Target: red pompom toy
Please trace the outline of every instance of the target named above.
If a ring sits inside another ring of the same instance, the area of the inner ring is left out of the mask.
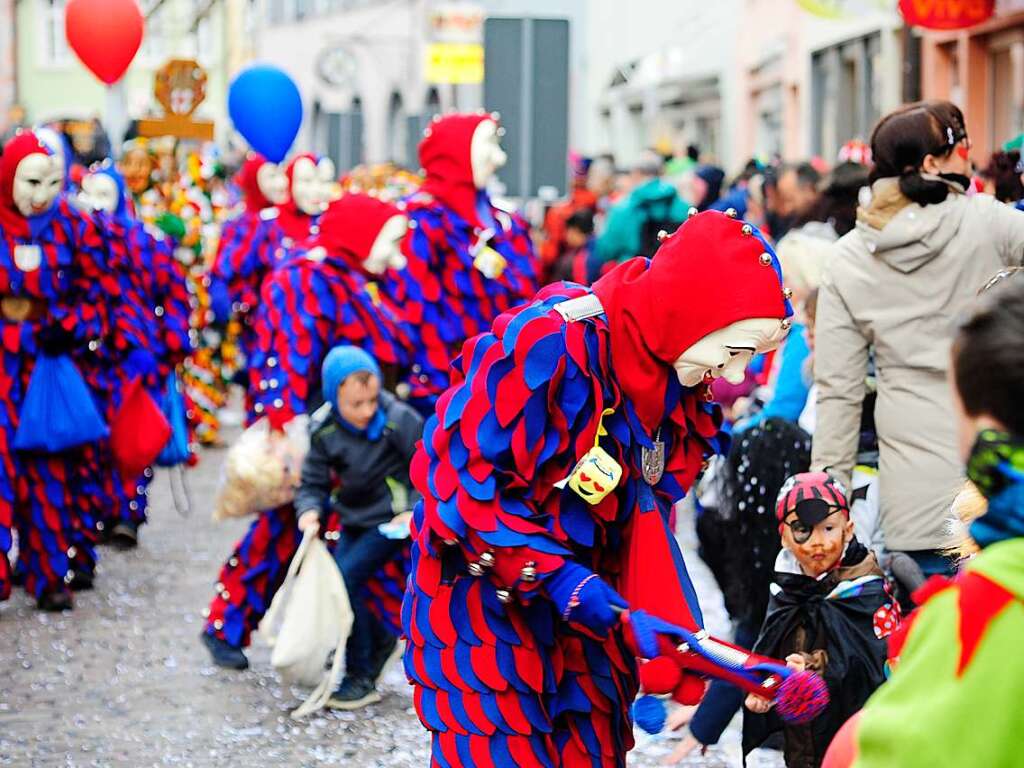
[[[644,691],[653,694],[667,694],[673,692],[679,685],[683,675],[681,667],[673,659],[663,656],[648,661],[640,666],[639,673],[641,686]]]
[[[684,673],[679,684],[675,688],[672,698],[678,703],[685,706],[693,706],[699,704],[703,697],[706,689],[706,681],[702,678],[696,675]]]

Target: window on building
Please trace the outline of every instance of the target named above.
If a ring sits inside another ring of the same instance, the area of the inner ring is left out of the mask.
[[[993,150],[1019,135],[1024,129],[1024,94],[1021,94],[1021,84],[1024,84],[1024,37],[1016,33],[1010,39],[998,40],[990,47],[989,58],[989,79],[988,110],[989,142]]]
[[[42,11],[40,18],[42,26],[42,45],[41,50],[44,65],[65,65],[71,61],[71,55],[66,41],[64,20],[66,0],[43,0],[40,4]]]
[[[834,156],[842,145],[851,139],[867,140],[881,113],[881,93],[880,80],[882,76],[880,35],[878,33],[823,49],[812,56],[811,99],[811,122],[812,152],[827,158]]]

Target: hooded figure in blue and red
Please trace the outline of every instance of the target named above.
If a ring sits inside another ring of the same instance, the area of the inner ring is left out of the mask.
[[[17,452],[12,445],[26,392],[38,355],[69,355],[87,379],[97,363],[88,346],[113,338],[110,311],[119,299],[120,285],[109,269],[107,247],[95,221],[71,204],[63,194],[64,163],[30,131],[12,137],[0,157],[0,333],[2,340],[0,375],[0,531],[0,600],[10,593],[9,553],[12,527],[19,531],[19,566],[27,591],[37,598],[40,608],[59,609],[71,607],[69,588],[90,583],[96,555],[74,502],[79,492],[75,471],[81,452],[74,450],[56,454]]]
[[[101,345],[94,351],[98,364],[91,368],[90,384],[103,400],[106,420],[112,424],[137,378],[154,402],[162,400],[169,376],[192,350],[189,321],[191,311],[185,269],[174,254],[174,243],[168,238],[152,231],[131,215],[129,199],[123,176],[107,161],[83,177],[83,198],[94,210],[94,214],[110,248],[110,264],[120,283],[122,300],[111,316],[117,332],[115,343]],[[91,515],[99,533],[112,535],[117,543],[131,547],[137,543],[137,528],[146,521],[147,490],[154,473],[146,466],[137,476],[116,461],[107,442],[88,449],[80,470],[83,484],[91,490],[82,497],[94,506]]]
[[[226,323],[233,314],[240,319],[243,329],[238,343],[244,356],[250,354],[256,338],[251,326],[259,300],[263,279],[279,261],[277,250],[284,236],[283,228],[271,222],[280,217],[282,208],[293,208],[289,200],[289,180],[284,171],[258,154],[251,153],[234,179],[243,195],[244,211],[223,224],[216,258],[208,276],[212,307],[217,322]],[[309,235],[309,223],[297,214],[285,217],[295,225],[295,236],[301,241]]]
[[[418,192],[408,199],[408,214],[415,228],[404,245],[409,265],[396,273],[389,290],[420,334],[411,385],[411,402],[427,414],[448,385],[450,364],[465,340],[488,329],[499,314],[529,299],[537,289],[537,261],[526,222],[513,212],[495,207],[486,190],[486,183],[505,159],[496,141],[501,132],[495,116],[484,114],[456,114],[434,119],[419,146],[419,159],[427,177]]]
[[[409,225],[399,208],[367,195],[349,194],[332,204],[322,218],[319,233],[266,281],[256,318],[257,344],[251,363],[249,393],[253,406],[249,421],[266,416],[273,428],[280,428],[296,416],[313,412],[322,402],[321,363],[333,347],[344,344],[362,348],[384,367],[404,371],[409,359],[409,338],[396,309],[368,278],[398,263],[399,245]],[[217,595],[209,607],[206,634],[235,648],[244,647],[280,585],[300,540],[292,504],[262,512],[220,572]],[[398,624],[396,615],[386,623]],[[393,577],[401,580],[405,576],[396,572]],[[234,655],[240,667],[244,660]]]
[[[421,721],[433,734],[433,766],[622,766],[633,740],[630,707],[638,689],[637,643],[622,611],[640,609],[693,632],[701,629],[701,611],[667,521],[672,505],[683,498],[707,459],[724,448],[720,410],[709,401],[709,384],[716,376],[741,377],[751,355],[776,346],[788,331],[790,310],[774,253],[752,228],[717,212],[694,216],[663,244],[653,260],[631,259],[588,289],[568,282],[547,286],[529,304],[501,315],[490,330],[469,340],[453,365],[453,384],[439,400],[412,466],[412,479],[424,498],[413,518],[413,569],[403,606],[403,624],[409,642],[404,661]]]

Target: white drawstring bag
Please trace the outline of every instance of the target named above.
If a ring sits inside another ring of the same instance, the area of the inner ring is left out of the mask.
[[[344,582],[334,559],[313,529],[306,531],[282,585],[259,627],[260,633],[272,647],[271,664],[285,683],[316,687],[305,703],[291,714],[297,718],[318,710],[325,705],[339,678],[346,645],[353,623],[353,615]],[[335,651],[332,670],[325,672],[324,665],[330,651]]]

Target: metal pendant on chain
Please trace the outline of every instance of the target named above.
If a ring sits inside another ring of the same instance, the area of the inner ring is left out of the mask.
[[[663,475],[665,464],[665,444],[661,439],[661,429],[659,428],[654,438],[652,448],[642,447],[641,454],[641,469],[644,480],[651,486],[657,485]]]

